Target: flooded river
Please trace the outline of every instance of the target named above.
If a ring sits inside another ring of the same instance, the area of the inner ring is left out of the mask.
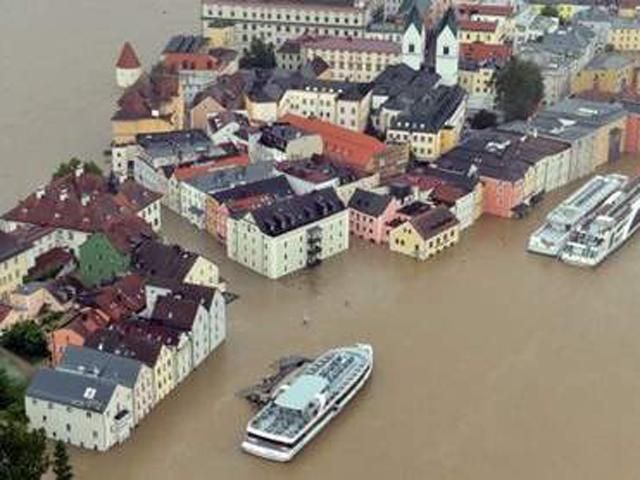
[[[535,213],[521,222],[485,218],[464,235],[460,244],[434,260],[423,264],[362,242],[316,269],[273,283],[228,262],[220,246],[173,216],[165,216],[168,236],[215,258],[240,300],[231,305],[228,342],[148,417],[127,443],[106,454],[71,451],[80,480],[135,479],[416,479],[461,480],[623,479],[639,477],[640,425],[640,238],[634,239],[596,271],[581,270],[523,252],[528,235],[565,191],[549,196]],[[122,40],[131,39],[146,62],[154,56],[170,33],[184,31],[195,25],[197,6],[193,0],[57,0],[3,0],[0,21],[0,110],[1,140],[0,204],[4,206],[45,179],[56,162],[74,155],[98,158],[108,139],[108,120],[114,95],[112,63]],[[234,393],[261,377],[272,360],[290,353],[308,354],[355,341],[369,341],[376,349],[376,367],[370,383],[352,403],[292,464],[276,465],[245,455],[238,449],[244,427],[253,411]],[[638,170],[629,160],[621,166],[628,172]],[[306,311],[310,324],[302,323]]]

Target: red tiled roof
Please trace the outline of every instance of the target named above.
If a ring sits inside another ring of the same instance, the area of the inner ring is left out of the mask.
[[[320,135],[323,139],[325,146],[325,154],[338,157],[345,163],[361,170],[366,169],[374,156],[384,151],[386,147],[382,142],[371,136],[361,133],[352,131],[322,120],[306,118],[288,113],[279,120],[288,123],[306,132]]]
[[[178,95],[179,91],[179,84],[177,75],[167,72],[164,68],[160,67],[153,70],[151,75],[143,74],[136,83],[127,89],[123,94],[118,101],[118,109],[111,120],[129,120],[152,117],[154,110],[161,110],[162,105]]]
[[[635,9],[635,8],[640,6],[640,0],[620,0],[619,3],[619,9]]]
[[[177,168],[174,174],[179,181],[185,181],[198,175],[203,174],[223,168],[234,166],[245,166],[249,165],[250,161],[247,153],[220,159],[212,159],[212,161],[201,164],[181,168]]]
[[[497,22],[478,21],[462,19],[458,21],[458,26],[460,30],[467,31],[490,32],[494,32],[497,27]]]
[[[143,277],[137,274],[130,274],[111,285],[98,290],[93,299],[93,303],[109,318],[113,321],[117,321],[127,317],[132,313],[136,313],[143,309],[146,305],[145,286],[145,281]]]
[[[56,247],[40,255],[36,258],[34,266],[30,268],[28,273],[31,278],[46,274],[48,272],[52,272],[74,261],[74,257],[73,254],[62,248]]]
[[[86,340],[92,333],[105,327],[108,323],[108,319],[103,313],[96,309],[90,308],[86,308],[74,314],[69,323],[62,327],[64,329],[70,329]]]
[[[434,190],[433,195],[435,199],[450,206],[455,204],[457,200],[465,195],[464,191],[454,186],[444,183],[437,186]]]
[[[154,193],[148,192],[141,186],[129,187],[127,183],[123,184],[123,190],[117,195],[112,194],[105,178],[99,175],[84,173],[77,175],[73,173],[54,180],[47,185],[41,195],[35,192],[1,217],[6,220],[45,227],[62,228],[91,233],[101,231],[112,222],[137,213],[158,196]]]
[[[496,45],[477,42],[478,43],[461,43],[461,57],[465,60],[469,60],[477,62],[492,60],[507,61],[512,55],[512,50],[511,46],[505,45]]]
[[[140,67],[141,65],[137,56],[132,46],[129,42],[125,42],[123,46],[118,60],[116,64],[116,68],[129,69],[135,69]]]
[[[311,41],[307,41],[303,43],[304,48],[309,48],[325,50],[332,50],[362,52],[379,52],[393,54],[399,54],[401,50],[399,44],[390,41],[348,37],[325,37]]]
[[[462,16],[470,16],[474,14],[509,17],[512,14],[514,10],[512,6],[506,5],[477,4],[476,4],[458,4],[457,9]]]

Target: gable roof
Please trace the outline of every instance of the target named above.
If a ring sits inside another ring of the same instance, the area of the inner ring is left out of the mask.
[[[378,217],[383,214],[393,199],[391,195],[377,193],[357,188],[352,196],[348,204],[349,208],[353,209],[373,217]]]
[[[198,254],[188,251],[177,245],[166,245],[154,240],[148,240],[140,244],[134,251],[132,263],[134,270],[145,275],[154,275],[179,279],[182,280],[192,268],[199,256]]]
[[[180,296],[169,295],[165,295],[158,298],[153,309],[151,316],[152,321],[158,322],[166,326],[189,332],[192,330],[198,311],[200,305],[198,302],[188,299],[180,298]]]
[[[139,376],[142,367],[142,363],[134,359],[121,357],[110,353],[88,348],[72,345],[68,345],[65,349],[64,355],[57,369],[64,371],[80,374],[111,381],[129,388],[133,388]]]
[[[24,243],[20,242],[17,238],[10,234],[0,231],[0,263],[28,249],[31,245]]]
[[[48,368],[40,368],[33,378],[26,392],[26,396],[100,413],[104,412],[114,394],[117,384],[114,382],[94,377],[82,375],[61,370],[55,370]]]
[[[445,230],[449,229],[459,223],[456,217],[444,206],[440,206],[436,208],[429,210],[414,217],[410,221],[411,225],[415,228],[416,232],[425,240],[429,239]]]

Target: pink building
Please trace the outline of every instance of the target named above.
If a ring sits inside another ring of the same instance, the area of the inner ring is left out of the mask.
[[[350,228],[351,233],[360,238],[371,241],[377,244],[388,243],[388,238],[390,229],[389,225],[395,217],[400,206],[398,200],[390,195],[386,194],[378,194],[373,192],[360,189],[356,189],[349,202]]]
[[[497,178],[481,175],[480,179],[483,184],[483,212],[494,215],[508,218],[514,216],[515,208],[523,204],[524,200],[524,178],[509,179],[501,178]]]

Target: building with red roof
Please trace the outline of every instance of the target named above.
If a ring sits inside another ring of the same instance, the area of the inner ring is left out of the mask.
[[[304,131],[321,135],[324,145],[324,154],[332,157],[338,161],[360,171],[369,173],[380,172],[381,177],[398,173],[403,170],[408,160],[408,152],[394,146],[385,144],[374,137],[347,129],[328,122],[313,118],[307,118],[291,114],[287,114],[281,118],[282,122],[288,123]]]
[[[73,249],[76,253],[79,247],[92,233],[105,231],[115,224],[134,223],[139,218],[147,222],[154,231],[160,229],[160,196],[130,181],[120,185],[108,181],[105,177],[85,172],[81,167],[75,172],[53,180],[47,185],[39,188],[16,206],[1,216],[1,229],[10,232],[21,232],[28,226],[57,232],[53,237],[55,241],[49,248],[57,247]]]
[[[108,325],[109,321],[108,317],[98,309],[90,308],[83,308],[68,315],[67,320],[61,327],[53,331],[50,337],[49,346],[53,365],[58,365],[64,354],[65,349],[69,345],[83,346],[87,339],[94,333]]]
[[[504,63],[512,56],[513,50],[511,45],[490,44],[482,43],[460,43],[460,54],[461,60],[480,63],[490,61]]]
[[[129,42],[125,42],[123,46],[119,57],[116,63],[116,82],[119,87],[123,88],[127,88],[136,83],[142,74],[142,66],[135,51]]]

